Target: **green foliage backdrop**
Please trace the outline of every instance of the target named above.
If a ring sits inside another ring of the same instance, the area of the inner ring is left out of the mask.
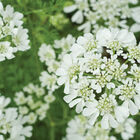
[[[15,10],[20,12],[24,14],[24,26],[29,29],[29,34],[31,42],[30,41],[31,48],[29,51],[16,53],[16,58],[11,60],[7,60],[0,63],[0,88],[1,94],[12,98],[15,92],[19,91],[25,86],[29,83],[32,82],[39,85],[39,76],[41,71],[45,70],[45,68],[39,60],[38,53],[39,46],[43,43],[52,44],[55,39],[59,39],[65,36],[69,33],[76,37],[83,33],[76,31],[76,25],[70,22],[65,25],[63,29],[57,29],[50,23],[49,18],[57,13],[62,12],[64,4],[67,0],[2,0],[3,4],[5,5],[9,4],[13,6]],[[47,116],[45,120],[34,125],[33,136],[30,140],[61,140],[64,135],[65,137],[65,130],[67,126],[67,122],[75,115],[75,111],[69,108],[67,104],[63,100],[63,88],[60,88],[54,93],[56,98],[55,102],[51,104],[51,107],[47,114]],[[135,119],[137,122],[137,131],[133,140],[140,140],[140,116],[136,116]],[[137,34],[137,39],[140,40],[140,34]]]

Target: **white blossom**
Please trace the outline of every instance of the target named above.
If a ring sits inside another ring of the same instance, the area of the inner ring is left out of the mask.
[[[78,113],[82,112],[84,116],[88,117],[90,124],[95,124],[98,119],[101,119],[101,127],[107,129],[111,127],[115,128],[127,118],[130,114],[135,115],[139,112],[140,106],[140,94],[139,69],[140,57],[139,45],[137,45],[136,40],[134,34],[126,30],[112,29],[100,29],[95,36],[94,34],[88,33],[83,36],[78,37],[77,41],[72,46],[69,53],[65,55],[62,62],[60,67],[56,73],[59,77],[57,81],[59,85],[65,84],[64,92],[67,96],[64,96],[64,100],[68,103],[70,107],[76,106],[76,112]]]
[[[73,11],[73,14],[71,18],[71,21],[75,23],[80,24],[78,27],[78,30],[82,31],[83,29],[84,33],[92,32],[96,32],[103,27],[114,28],[132,29],[131,30],[131,31],[136,32],[140,31],[140,7],[135,5],[139,2],[135,0],[134,1],[130,0],[123,0],[125,1],[119,0],[97,0],[88,0],[90,1],[84,0],[74,0],[74,3],[69,6],[64,7],[64,12],[67,13],[72,13]],[[129,19],[133,20],[133,24],[129,25],[128,22]],[[133,7],[129,6],[132,5],[133,5]]]
[[[4,8],[1,2],[0,3],[0,30],[1,28],[0,35],[0,40],[1,38],[0,47],[0,61],[4,61],[7,57],[7,59],[11,59],[15,57],[14,53],[18,51],[25,51],[29,49],[30,49],[29,42],[30,42],[28,38],[28,30],[23,28],[22,23],[23,25],[22,17],[23,19],[23,14],[18,12],[14,12],[14,10],[12,6],[8,5]],[[5,41],[2,41],[3,40]]]
[[[76,10],[76,13],[72,16],[71,20],[73,21],[71,22],[75,22],[79,24],[83,22],[84,20],[84,12],[89,10],[88,3],[88,1],[86,0],[74,0],[75,2],[76,3],[70,6],[65,7],[64,10],[65,13],[70,13]]]
[[[46,114],[50,106],[50,102],[51,104],[55,99],[55,97],[51,94],[53,93],[46,94],[44,89],[43,88],[38,86],[39,85],[35,85],[31,83],[24,87],[23,90],[24,91],[16,92],[14,99],[15,102],[18,106],[19,112],[22,116],[26,116],[28,119],[28,123],[30,124],[34,124],[39,118],[39,120],[43,120],[46,116]]]
[[[41,74],[40,79],[42,87],[47,87],[47,89],[53,91],[59,87],[56,85],[57,79],[56,75],[53,74],[51,75],[45,71],[44,70]]]
[[[95,127],[92,127],[88,122],[87,118],[83,117],[85,116],[80,115],[79,116],[75,116],[72,120],[68,122],[68,126],[66,130],[66,136],[64,140],[72,140],[70,139],[77,140],[115,140],[117,139],[113,136],[109,136],[110,131],[108,130],[102,129],[100,123],[101,122],[96,123]]]
[[[12,140],[22,140],[26,138],[24,137],[31,137],[32,135],[32,126],[28,126],[27,124],[28,118],[26,117],[21,116],[18,112],[17,108],[11,107],[7,107],[9,103],[10,103],[9,98],[5,98],[4,96],[1,96],[0,99],[2,102],[0,103],[3,103],[3,107],[1,108],[0,109],[0,129],[1,127],[0,132],[1,134],[0,139],[3,140],[1,139],[5,140],[3,139]]]
[[[127,119],[115,129],[116,134],[117,133],[121,133],[121,138],[122,136],[123,140],[129,140],[129,139],[134,137],[134,134],[136,130],[135,129],[136,123],[133,119],[129,118]]]

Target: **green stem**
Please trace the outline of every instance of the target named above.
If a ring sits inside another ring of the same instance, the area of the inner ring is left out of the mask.
[[[49,124],[46,122],[46,125],[50,125],[50,134],[49,132],[50,136],[49,135],[50,139],[48,140],[55,140],[55,124],[52,119],[49,113],[48,112],[47,117],[49,121],[48,120]]]
[[[55,140],[55,132],[54,123],[50,123],[51,128],[50,129],[50,140]]]
[[[45,9],[39,9],[30,11],[25,13],[24,15],[29,15],[34,13],[34,14],[38,13],[45,12],[47,11],[46,7]]]
[[[127,64],[129,62],[128,58],[124,63],[125,64]]]

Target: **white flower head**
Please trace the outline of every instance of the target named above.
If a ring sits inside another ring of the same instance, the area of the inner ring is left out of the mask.
[[[55,99],[55,97],[51,94],[46,95],[45,92],[44,88],[37,86],[39,85],[35,85],[31,83],[30,84],[23,88],[23,91],[17,92],[14,98],[15,103],[18,105],[19,112],[22,116],[26,116],[28,118],[27,121],[30,124],[34,124],[39,118],[39,120],[43,120],[46,116],[46,112],[48,111],[50,103],[52,103]]]
[[[3,103],[3,108],[1,105],[0,112],[0,125],[1,129],[0,132],[1,134],[0,139],[3,140],[5,139],[10,140],[14,139],[15,140],[25,139],[27,137],[31,137],[32,135],[32,126],[27,125],[27,117],[23,117],[19,114],[18,113],[18,109],[16,108],[6,106],[10,103],[10,102],[9,98],[4,98],[6,97],[2,96],[0,98],[1,103]]]
[[[83,117],[85,116],[79,115],[77,116],[75,116],[72,120],[68,122],[68,126],[66,130],[66,135],[65,139],[68,140],[72,140],[70,139],[77,140],[94,140],[92,139],[99,140],[115,140],[117,139],[113,136],[110,136],[110,131],[108,130],[102,129],[101,126],[101,122],[96,123],[94,127],[89,124],[87,118]]]
[[[119,28],[126,29],[131,28],[132,31],[136,32],[140,31],[140,7],[135,5],[139,2],[136,0],[124,0],[126,1],[118,0],[94,0],[74,0],[74,2],[72,5],[64,7],[64,12],[67,13],[74,13],[71,18],[71,21],[75,23],[80,24],[78,27],[78,30],[83,30],[85,34],[86,33],[91,32],[91,31],[95,33],[96,32],[103,27],[114,28]],[[134,20],[133,21],[132,28],[128,23],[128,19]],[[129,6],[132,5],[133,5],[133,7]]]
[[[130,115],[136,115],[140,108],[140,96],[139,65],[140,61],[139,56],[140,56],[139,45],[136,44],[136,39],[133,33],[126,30],[112,29],[100,29],[95,36],[89,32],[83,36],[78,37],[77,41],[72,46],[70,50],[70,54],[65,54],[60,67],[56,73],[59,77],[57,81],[59,85],[65,84],[64,93],[68,94],[63,99],[68,103],[70,107],[76,106],[76,112],[78,113],[82,112],[84,116],[88,117],[90,124],[95,124],[100,118],[102,128],[107,129],[111,127],[115,128],[121,123]]]
[[[15,57],[14,54],[15,52],[20,51],[25,51],[29,49],[30,49],[29,42],[28,30],[24,28],[23,29],[22,23],[23,25],[22,17],[23,19],[23,14],[22,14],[18,12],[14,12],[13,6],[7,5],[5,9],[0,1],[0,3],[0,22],[0,30],[1,28],[0,35],[0,40],[1,38],[0,47],[0,61],[4,61],[7,57],[7,59],[11,59]],[[11,37],[10,38],[10,39],[7,38]],[[5,41],[2,41],[3,40]]]

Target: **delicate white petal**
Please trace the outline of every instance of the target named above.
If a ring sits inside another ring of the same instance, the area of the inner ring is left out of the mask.
[[[83,17],[82,10],[81,12],[80,10],[76,12],[72,17],[72,22],[77,22],[75,23],[81,24],[83,21]]]
[[[138,113],[138,109],[136,105],[130,100],[129,101],[129,108],[131,115],[136,115]]]
[[[81,98],[78,98],[74,100],[69,104],[70,108],[74,107],[75,105],[81,101]]]
[[[76,10],[77,8],[77,6],[75,5],[70,5],[72,6],[65,7],[64,10],[65,13],[70,13]]]
[[[64,96],[64,98],[63,98],[66,103],[70,103],[77,95],[75,94],[72,94]]]
[[[89,122],[91,125],[95,125],[94,124],[96,120],[99,115],[99,112],[98,111],[94,113],[90,118]]]
[[[109,119],[110,125],[111,127],[116,128],[118,125],[117,121],[114,119],[112,115],[109,115]]]
[[[101,121],[101,127],[105,129],[108,129],[109,127],[109,117],[107,113],[106,115],[104,115]]]
[[[80,101],[82,102],[79,102],[76,106],[76,112],[79,113],[82,111],[85,104],[83,100]]]
[[[137,23],[136,23],[132,25],[130,29],[130,31],[135,32],[140,32],[140,22],[139,24]]]

